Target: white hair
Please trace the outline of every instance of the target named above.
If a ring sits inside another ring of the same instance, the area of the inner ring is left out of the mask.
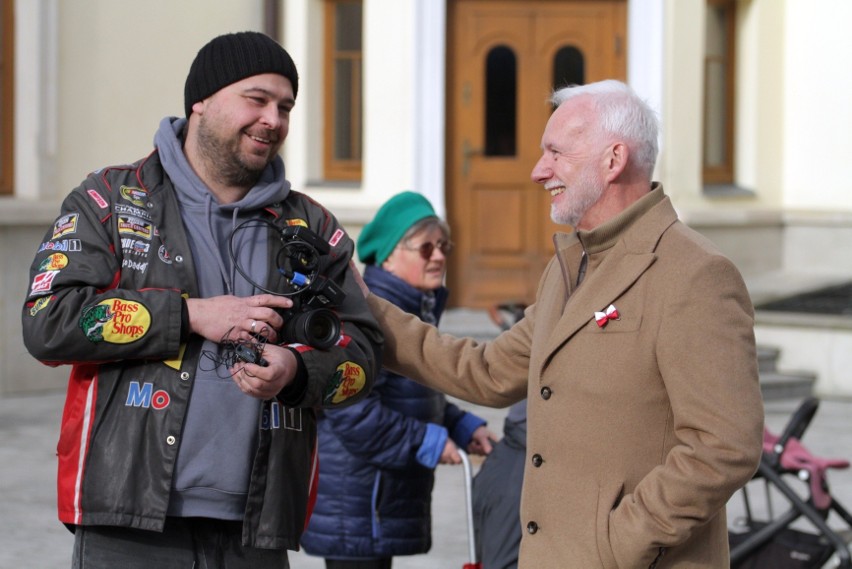
[[[626,84],[616,80],[606,80],[588,84],[564,87],[553,92],[550,100],[553,105],[558,106],[573,98],[586,95],[591,97],[598,112],[598,122],[603,133],[610,134],[623,138],[627,142],[634,165],[650,178],[655,165],[658,153],[658,138],[659,124],[656,112]]]

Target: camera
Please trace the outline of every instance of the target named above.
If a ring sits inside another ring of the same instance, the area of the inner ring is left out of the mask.
[[[330,252],[330,246],[307,228],[300,226],[289,226],[281,231],[282,246],[276,257],[278,271],[282,274],[289,289],[284,294],[290,297],[293,302],[292,308],[279,310],[285,321],[282,334],[287,341],[301,343],[320,349],[327,349],[335,345],[339,338],[341,329],[340,320],[331,308],[340,304],[345,297],[345,293],[338,285],[321,274],[321,258]]]

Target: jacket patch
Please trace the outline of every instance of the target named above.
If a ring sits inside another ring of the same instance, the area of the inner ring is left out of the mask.
[[[125,402],[125,406],[130,407],[152,408],[156,410],[160,410],[166,408],[170,402],[170,395],[164,390],[158,390],[154,391],[152,383],[146,382],[141,384],[137,381],[131,381],[129,384],[127,397]]]
[[[141,208],[119,203],[114,206],[115,213],[119,215],[126,215],[133,216],[150,221],[152,219],[150,215],[147,210]]]
[[[289,219],[285,221],[286,225],[291,226],[301,226],[307,228],[308,228],[308,224],[305,220],[298,218],[294,218],[296,219]]]
[[[334,233],[328,243],[333,247],[337,245],[346,233],[341,229],[337,229]]]
[[[144,273],[147,269],[148,265],[148,262],[139,262],[124,258],[122,262],[122,268],[126,268]]]
[[[62,253],[53,253],[41,262],[39,266],[39,271],[58,271],[64,268],[68,265],[68,257]]]
[[[80,328],[91,342],[96,343],[104,341],[108,343],[125,344],[133,342],[144,336],[150,327],[151,321],[150,313],[144,305],[134,301],[126,301],[119,299],[110,299],[84,309],[78,324]]]
[[[324,396],[324,403],[329,404],[337,404],[359,393],[366,383],[366,375],[362,367],[352,362],[345,362],[338,366],[334,376]]]
[[[119,234],[132,235],[143,238],[150,241],[153,234],[153,225],[149,222],[133,216],[120,215],[118,218],[118,230]]]
[[[48,241],[41,244],[37,252],[48,250],[70,252],[78,252],[82,250],[82,245],[80,239],[64,239],[57,241]]]
[[[52,282],[59,271],[49,271],[36,274],[31,285],[30,296],[40,293],[50,292],[52,288]]]
[[[170,255],[166,249],[164,245],[161,245],[158,250],[158,256],[161,261],[166,264],[171,265],[173,261],[172,260]]]
[[[150,248],[150,243],[132,238],[121,238],[121,244],[122,250],[125,255],[130,255],[147,256]]]
[[[88,189],[87,193],[94,202],[102,209],[107,209],[108,205],[107,201],[94,189]]]
[[[34,316],[40,311],[46,307],[56,296],[45,296],[41,297],[34,301],[26,304],[30,316]]]
[[[282,428],[290,430],[302,431],[302,420],[301,409],[297,408],[285,407],[278,401],[272,400],[269,405],[263,407],[260,429],[265,430],[278,429]]]
[[[120,195],[126,200],[139,207],[145,207],[147,198],[147,191],[137,187],[133,187],[122,185],[120,188]]]
[[[67,214],[60,217],[55,221],[52,237],[55,240],[70,234],[76,233],[79,214],[74,213],[72,214]]]

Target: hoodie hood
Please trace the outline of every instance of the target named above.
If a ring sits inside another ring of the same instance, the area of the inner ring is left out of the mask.
[[[281,156],[276,156],[263,172],[257,184],[239,201],[229,204],[218,204],[206,185],[197,175],[189,164],[183,151],[183,141],[182,134],[187,122],[185,118],[166,117],[161,122],[154,138],[154,145],[158,149],[163,166],[178,190],[178,197],[182,204],[205,204],[210,200],[220,211],[232,211],[236,209],[251,211],[285,200],[290,190],[290,184],[285,177],[285,167]]]
[[[198,289],[203,297],[230,294],[249,296],[262,292],[254,283],[264,286],[267,276],[267,255],[268,231],[262,224],[252,224],[235,232],[245,220],[264,218],[264,207],[286,200],[291,186],[284,176],[285,172],[283,160],[277,155],[263,172],[257,184],[239,201],[227,204],[219,204],[207,186],[198,176],[188,162],[184,153],[182,134],[188,121],[182,118],[166,117],[161,122],[154,139],[164,169],[172,181],[181,207],[181,215],[188,234],[194,258],[211,261],[197,264]],[[238,273],[231,258],[232,248],[239,266],[249,279]]]

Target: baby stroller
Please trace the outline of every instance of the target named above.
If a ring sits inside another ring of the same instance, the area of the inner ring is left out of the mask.
[[[744,501],[745,515],[729,533],[732,569],[817,569],[823,567],[834,554],[839,568],[852,568],[852,562],[847,544],[849,529],[842,531],[833,529],[827,523],[832,512],[852,529],[852,515],[831,495],[827,477],[828,469],[846,468],[851,464],[847,460],[821,458],[813,455],[799,442],[818,408],[820,399],[812,398],[805,399],[791,418],[781,435],[777,436],[765,428],[762,458],[753,480],[741,492]],[[764,507],[766,511],[757,516],[748,492],[755,480],[765,491]],[[777,501],[778,493],[784,498],[788,509],[776,516],[773,510],[773,500]],[[817,532],[803,531],[802,526]],[[791,526],[802,519],[807,522]]]

